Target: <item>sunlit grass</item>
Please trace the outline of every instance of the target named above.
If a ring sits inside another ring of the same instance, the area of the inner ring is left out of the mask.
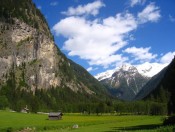
[[[158,130],[162,122],[162,116],[136,116],[130,115],[124,116],[104,115],[100,116],[92,115],[91,116],[78,114],[66,114],[64,115],[62,120],[48,120],[48,116],[43,114],[33,114],[15,113],[4,111],[0,111],[0,131],[4,131],[11,130],[13,131],[23,129],[29,127],[33,129],[38,132],[38,131],[43,132],[57,132],[59,131],[64,132],[68,131],[81,132],[88,132],[115,131],[127,131],[131,130],[140,131],[140,130],[145,131],[150,130],[148,131]],[[76,124],[80,127],[77,129],[73,129],[72,126],[75,125]]]

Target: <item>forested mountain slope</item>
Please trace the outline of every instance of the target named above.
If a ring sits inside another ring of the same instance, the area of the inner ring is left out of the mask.
[[[108,97],[104,87],[94,78],[88,74],[86,70],[66,58],[57,47],[54,40],[47,23],[44,17],[41,13],[32,2],[32,0],[4,0],[0,2],[0,97],[5,103],[0,107],[4,107],[7,105],[12,109],[20,111],[19,110],[26,105],[33,111],[51,109],[67,109],[63,107],[67,106],[65,105],[87,102],[98,102]]]
[[[137,99],[141,99],[153,101],[162,103],[166,103],[168,107],[168,114],[174,114],[175,112],[175,58],[174,58],[171,63],[158,74],[151,79],[138,95],[136,98]]]

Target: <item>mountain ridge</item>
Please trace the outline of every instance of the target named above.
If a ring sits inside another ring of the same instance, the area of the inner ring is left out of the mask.
[[[104,79],[99,82],[101,82],[106,86],[111,93],[112,94],[120,99],[125,100],[132,100],[141,89],[146,83],[149,79],[149,77],[142,76],[138,71],[137,68],[131,65],[127,64],[124,64],[116,70],[112,75],[111,77]]]
[[[133,65],[125,63],[124,63],[118,67],[114,69],[105,71],[105,72],[100,73],[94,76],[94,77],[100,81],[107,78],[111,77],[113,73],[120,69],[123,65],[133,66],[137,68],[138,72],[144,76],[148,77],[152,77],[162,70],[162,69],[168,65],[167,63],[165,64],[153,63],[149,63],[148,62],[138,65]]]
[[[175,113],[175,88],[174,90],[175,84],[174,80],[175,74],[175,56],[174,58],[169,65],[165,68],[158,74],[154,76],[140,92],[136,97],[135,100],[142,100],[140,99],[162,103],[165,103],[167,107],[168,111],[167,115],[171,115]]]

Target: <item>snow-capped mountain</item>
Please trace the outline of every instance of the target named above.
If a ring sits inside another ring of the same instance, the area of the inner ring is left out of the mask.
[[[142,88],[151,78],[152,77],[158,73],[169,64],[151,63],[145,62],[147,63],[145,63],[138,65],[132,65],[127,63],[123,64],[119,67],[115,69],[106,71],[95,76],[95,77],[105,85],[106,85],[111,93],[121,99],[128,100],[132,100],[136,95]]]
[[[151,63],[147,62],[139,65],[133,65],[138,71],[140,74],[146,77],[153,77],[155,75],[168,65],[168,63],[164,64],[156,63]],[[113,73],[117,71],[122,68],[127,71],[131,66],[132,68],[132,65],[125,63],[127,64],[124,64],[117,68],[112,70],[108,70],[104,72],[100,73],[96,75],[95,74],[95,78],[99,80],[100,81],[111,77]]]
[[[108,70],[104,72],[100,73],[95,76],[95,78],[99,81],[103,80],[107,78],[110,78],[112,75],[116,70],[116,69],[112,70]]]
[[[107,76],[100,77],[97,79],[101,80],[102,83],[107,86],[110,92],[114,95],[121,99],[126,100],[132,100],[135,96],[147,82],[150,78],[142,75],[142,74],[139,73],[136,67],[129,64],[124,64],[117,69],[115,71],[112,75],[113,76],[109,77],[112,71],[105,73],[102,74]],[[108,78],[104,78],[107,77],[108,75]],[[103,78],[105,79],[102,79]]]
[[[140,74],[141,74],[148,77],[152,77],[158,73],[169,64],[167,63],[163,64],[157,63],[151,63],[147,62],[139,65],[135,65],[135,66]]]
[[[168,107],[168,108],[171,113],[173,108],[174,110],[174,107],[171,106],[174,106],[175,106],[175,101],[171,101],[174,100],[175,94],[174,90],[175,86],[175,78],[174,80],[175,72],[175,56],[174,58],[169,65],[162,70],[157,74],[149,80],[149,81],[142,89],[137,95],[135,98],[135,100],[140,100],[142,99],[149,100],[154,98],[159,100],[157,101],[165,102],[163,103],[168,103],[167,106],[172,105],[170,106],[172,107]]]
[[[112,76],[114,73],[115,72],[120,70],[121,69],[125,71],[127,71],[133,66],[127,63],[126,63],[117,68],[116,69],[108,70],[104,72],[100,73],[96,75],[95,76],[96,79],[100,81],[108,78],[112,77]]]

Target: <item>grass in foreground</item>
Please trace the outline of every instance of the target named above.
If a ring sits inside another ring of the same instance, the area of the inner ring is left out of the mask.
[[[0,111],[0,130],[1,132],[6,131],[12,131],[21,130],[25,128],[29,127],[36,131],[37,132],[65,132],[69,131],[78,132],[104,132],[125,131],[141,131],[139,130],[146,131],[157,131],[165,129],[173,129],[173,127],[162,127],[160,128],[162,121],[163,116],[131,116],[133,115],[125,116],[114,116],[108,115],[98,116],[94,115],[88,116],[77,114],[79,115],[70,114],[66,114],[64,115],[62,120],[48,120],[48,119],[47,115],[34,114],[12,113],[13,112]],[[77,129],[73,129],[72,126],[75,125],[76,124],[80,127]]]

